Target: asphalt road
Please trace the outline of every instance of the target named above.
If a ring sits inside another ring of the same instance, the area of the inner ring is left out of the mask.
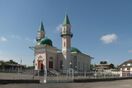
[[[130,80],[120,80],[114,81],[102,82],[98,82],[84,83],[54,83],[40,84],[10,84],[0,85],[0,88],[132,88],[132,79]]]

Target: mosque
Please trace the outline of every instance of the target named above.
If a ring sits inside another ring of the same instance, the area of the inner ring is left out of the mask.
[[[71,69],[76,72],[86,72],[90,71],[90,66],[92,57],[91,56],[81,52],[79,49],[72,47],[71,46],[71,39],[73,36],[72,32],[71,31],[71,24],[68,15],[66,14],[64,18],[64,20],[61,29],[61,35],[60,35],[62,39],[62,49],[59,49],[55,47],[54,46],[51,39],[45,37],[45,29],[42,22],[41,23],[39,30],[37,32],[36,44],[34,48],[35,62],[34,61],[35,66],[35,70],[39,70],[38,71],[46,69],[46,70],[51,71],[63,72],[64,73]]]

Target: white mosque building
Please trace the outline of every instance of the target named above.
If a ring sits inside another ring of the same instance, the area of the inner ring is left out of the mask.
[[[66,15],[64,19],[64,21],[62,25],[61,31],[62,45],[62,49],[59,49],[55,47],[54,46],[51,39],[45,37],[45,29],[42,22],[41,23],[40,27],[38,31],[36,40],[36,44],[34,48],[35,62],[34,61],[35,66],[35,70],[39,70],[38,71],[46,69],[46,70],[50,71],[65,72],[69,70],[70,69],[72,69],[77,72],[86,72],[90,71],[90,66],[92,57],[91,56],[81,52],[79,49],[72,47],[71,46],[71,39],[73,36],[73,34],[71,32],[71,26],[70,21],[68,17],[68,15]]]

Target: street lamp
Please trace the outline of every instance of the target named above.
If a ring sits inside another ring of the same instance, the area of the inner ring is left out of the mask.
[[[20,73],[19,64],[18,62],[18,68],[17,66],[18,70],[17,68],[18,72],[17,70],[19,80],[20,79],[20,75],[19,71]]]
[[[47,77],[47,72],[46,65],[44,65],[44,83],[47,83],[47,79],[46,81]]]
[[[35,64],[35,60],[33,60],[33,80],[34,78],[34,72]]]
[[[70,61],[69,65],[70,63],[70,68],[72,68],[72,63]]]
[[[47,77],[47,73],[46,62],[46,57],[43,61],[44,69],[44,83],[47,83],[47,79],[46,81]],[[45,47],[45,54],[47,58],[47,49]]]
[[[78,73],[78,69],[77,66],[75,66],[75,69]]]
[[[69,65],[70,63],[69,75],[71,75],[72,81],[74,78],[74,71],[72,67],[72,62],[70,61]]]

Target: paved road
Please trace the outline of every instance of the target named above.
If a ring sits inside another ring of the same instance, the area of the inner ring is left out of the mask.
[[[84,83],[55,83],[41,84],[12,84],[0,85],[0,88],[132,88],[132,79],[130,80],[120,80],[116,81],[102,82],[98,82]]]

